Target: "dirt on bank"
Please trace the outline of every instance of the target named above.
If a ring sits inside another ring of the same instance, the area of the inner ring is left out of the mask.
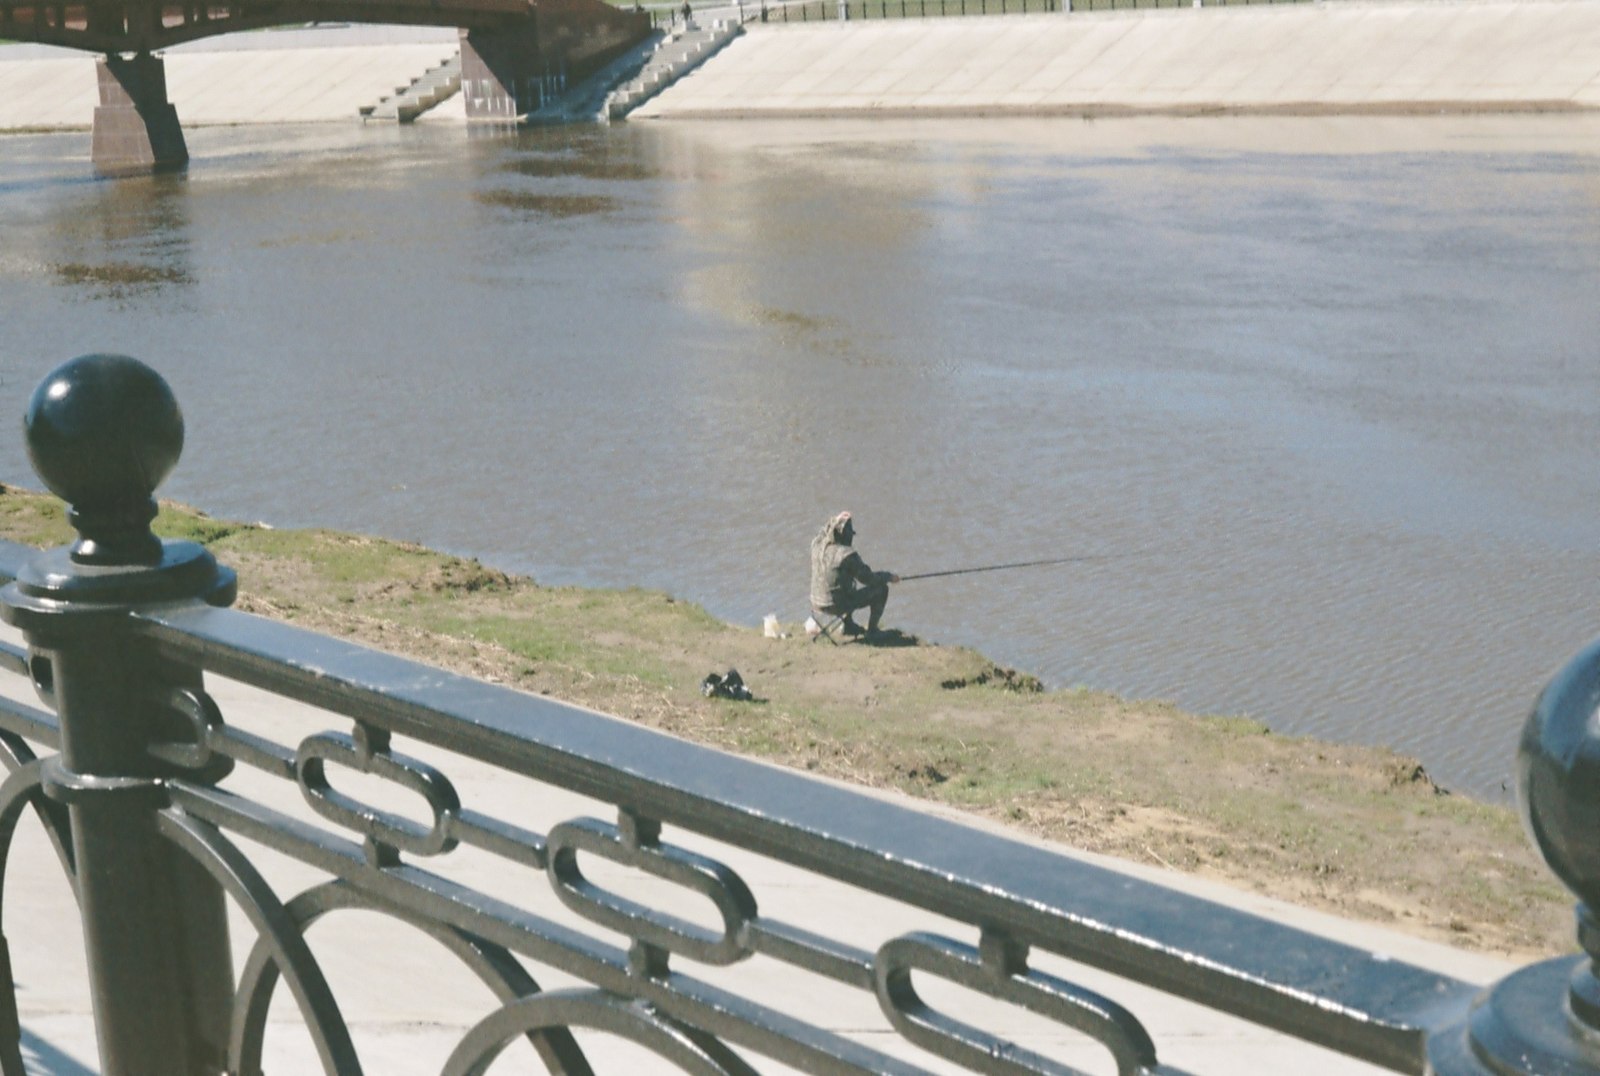
[[[657,592],[552,588],[406,543],[324,531],[289,531],[225,522],[167,505],[157,532],[202,541],[240,574],[239,607],[536,693],[561,698],[716,746],[866,785],[896,789],[960,808],[1072,846],[1216,878],[1255,891],[1469,948],[1526,957],[1574,950],[1571,899],[1532,852],[1512,811],[1438,789],[1417,762],[1388,751],[1279,736],[1252,719],[1189,715],[1170,705],[1084,690],[1043,691],[1037,680],[964,649],[940,646],[894,631],[882,645],[811,643],[794,623],[782,625],[786,639],[717,621],[698,607]],[[0,486],[0,537],[42,546],[69,539],[58,501]],[[756,696],[751,702],[704,697],[702,678],[735,667]]]

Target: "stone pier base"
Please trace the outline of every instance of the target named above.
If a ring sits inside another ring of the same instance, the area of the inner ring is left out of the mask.
[[[461,31],[462,86],[468,120],[512,122],[535,112],[614,57],[650,34],[649,16],[641,11],[627,11],[600,0],[540,0],[534,17],[523,25]]]
[[[546,70],[545,58],[540,54],[537,30],[530,20],[529,26],[516,30],[461,30],[461,90],[468,120],[515,122],[518,118],[538,109],[542,103],[542,85]]]
[[[141,174],[182,168],[188,161],[187,147],[174,105],[168,101],[163,60],[148,53],[138,53],[129,58],[110,56],[97,61],[99,104],[94,113],[92,136],[92,162],[96,171],[105,175]]]

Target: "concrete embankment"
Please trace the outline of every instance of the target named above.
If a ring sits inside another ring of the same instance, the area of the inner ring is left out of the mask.
[[[1335,1],[1306,4],[966,18],[751,25],[744,36],[629,117],[914,114],[1071,114],[1260,112],[1309,113],[1600,109],[1600,4],[1589,0],[1477,0],[1384,2]]]
[[[1406,112],[1600,109],[1600,3],[1595,0],[1332,0],[1306,4],[791,24],[753,23],[721,52],[628,116],[632,118],[706,116],[1201,113],[1230,112]],[[192,43],[167,51],[169,92],[185,125],[356,121],[360,107],[373,104],[455,52],[455,30],[395,27],[350,27],[235,35]],[[31,46],[0,46],[0,130],[88,127],[97,101],[93,59],[88,54]],[[461,120],[461,110],[448,104],[428,117]]]

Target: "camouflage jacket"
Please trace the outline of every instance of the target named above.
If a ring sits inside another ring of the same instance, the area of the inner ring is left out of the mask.
[[[820,612],[841,604],[859,587],[876,582],[876,575],[853,548],[838,541],[835,534],[827,527],[813,539],[811,546],[811,575],[810,600],[813,608]]]

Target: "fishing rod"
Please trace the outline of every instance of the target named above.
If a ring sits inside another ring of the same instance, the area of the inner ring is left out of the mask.
[[[1020,562],[945,570],[899,576],[900,582],[930,578],[1040,566],[1113,559],[1140,555],[1136,553],[1085,555]]]

